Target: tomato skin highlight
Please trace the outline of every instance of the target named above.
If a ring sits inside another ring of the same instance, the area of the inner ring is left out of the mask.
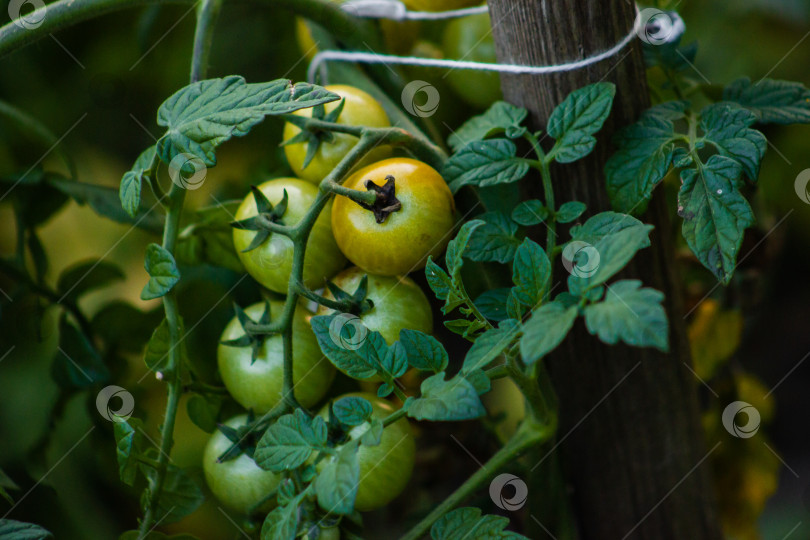
[[[346,180],[343,186],[358,190],[366,190],[365,181],[370,180],[378,186],[383,186],[390,175],[395,180],[395,196],[401,203],[401,209],[390,213],[382,223],[377,223],[374,214],[347,198],[339,196],[335,198],[332,210],[332,227],[338,246],[350,261],[367,272],[384,276],[404,275],[424,267],[429,255],[436,257],[443,252],[450,239],[454,223],[455,204],[449,188],[439,173],[427,164],[408,158],[392,158],[375,163],[357,171]]]
[[[281,402],[283,393],[283,346],[281,334],[266,337],[256,361],[252,362],[252,347],[235,347],[220,343],[217,352],[219,372],[228,391],[238,403],[247,409],[252,409],[257,414],[263,414]],[[294,395],[305,408],[315,405],[327,392],[335,375],[335,370],[332,364],[324,358],[308,320],[309,315],[303,306],[298,306],[293,317],[292,325],[293,339],[293,367]],[[242,337],[244,333],[238,320],[235,316],[228,324],[222,334],[221,342]],[[251,319],[258,321],[265,309],[263,302],[249,306],[244,310]],[[275,320],[282,315],[283,302],[270,301],[271,320]]]
[[[322,141],[312,161],[304,169],[304,164],[307,151],[307,143],[285,144],[284,151],[287,159],[296,176],[317,185],[336,167],[341,160],[357,143],[359,139],[351,135],[342,133],[332,133],[333,141]],[[344,108],[337,120],[339,124],[380,128],[390,127],[390,122],[382,106],[368,93],[347,85],[329,85],[324,88],[341,96],[345,102]],[[381,146],[371,150],[356,167],[360,167],[389,156],[391,152],[390,146]],[[300,132],[300,128],[291,123],[286,122],[283,131],[283,140],[288,141]],[[313,110],[310,108],[296,111],[292,114],[311,118]],[[327,113],[336,109],[341,101],[334,101],[324,106]]]
[[[359,315],[364,326],[370,331],[379,331],[389,345],[399,340],[399,334],[402,329],[412,329],[431,334],[433,326],[433,318],[429,302],[425,294],[414,281],[406,276],[384,276],[369,274],[356,266],[342,271],[330,280],[338,287],[351,294],[356,290],[364,276],[368,276],[367,297],[375,306]],[[316,315],[328,315],[335,311],[320,305]],[[327,290],[323,293],[326,298],[333,299],[332,293]]]
[[[247,454],[241,454],[236,458],[217,464],[217,458],[229,449],[232,443],[223,433],[216,431],[207,442],[203,457],[203,469],[207,484],[212,493],[228,508],[247,516],[252,508],[264,499],[278,486],[282,477],[270,471],[262,470]],[[225,424],[234,428],[245,424],[247,419],[246,414],[229,419]],[[272,499],[256,510],[256,513],[266,513],[274,507],[274,500]]]
[[[275,292],[287,294],[292,269],[293,255],[293,240],[279,234],[271,234],[259,247],[247,252],[243,252],[250,244],[257,231],[234,229],[233,234],[234,245],[240,260],[248,273],[263,286]],[[303,281],[306,286],[313,289],[322,287],[327,279],[345,266],[346,260],[337,245],[332,232],[330,215],[332,208],[331,201],[323,210],[316,221],[308,238],[304,261]],[[318,195],[318,188],[312,184],[296,178],[278,178],[262,183],[259,188],[274,206],[281,201],[286,189],[288,197],[287,210],[281,219],[284,225],[291,226],[296,224],[303,218]],[[236,220],[243,220],[257,215],[254,197],[250,192],[236,211]]]
[[[360,477],[355,504],[355,509],[361,512],[371,511],[387,505],[403,491],[410,479],[413,470],[416,449],[411,427],[407,418],[401,418],[384,429],[380,444],[376,446],[359,446],[358,457]],[[383,419],[396,410],[391,403],[370,393],[357,392],[336,397],[333,402],[345,397],[363,397],[371,403],[374,418]],[[349,435],[352,440],[359,438],[368,429],[369,423],[352,428]],[[317,464],[319,473],[329,460],[335,458],[329,457]],[[328,404],[318,414],[324,418],[328,419]]]

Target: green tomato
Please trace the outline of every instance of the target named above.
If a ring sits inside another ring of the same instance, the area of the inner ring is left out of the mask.
[[[245,269],[255,280],[272,291],[286,294],[292,269],[293,255],[293,243],[291,239],[278,234],[272,234],[259,246],[245,253],[257,231],[234,229],[233,234],[234,246]],[[331,201],[323,210],[316,221],[308,239],[304,262],[303,279],[305,286],[314,289],[322,287],[328,278],[345,266],[346,260],[337,245],[331,229]],[[280,203],[286,190],[288,197],[288,206],[281,220],[284,225],[293,226],[302,219],[318,195],[318,188],[312,184],[295,178],[279,178],[262,183],[259,188],[273,205]],[[249,193],[237,210],[235,220],[242,220],[258,215],[253,193]]]
[[[203,469],[206,481],[212,493],[229,509],[246,515],[250,513],[251,509],[262,501],[278,486],[282,477],[273,472],[262,470],[247,454],[241,454],[235,458],[221,463],[217,462],[218,457],[227,451],[233,443],[223,434],[217,430],[209,440],[203,456]],[[225,424],[229,427],[236,428],[245,424],[247,419],[244,414],[230,419]],[[274,505],[272,498],[256,512],[268,512]]]
[[[304,169],[304,165],[308,143],[285,144],[284,148],[285,154],[292,169],[299,178],[318,184],[334,169],[343,158],[358,142],[358,138],[348,134],[332,133],[332,140],[321,142],[311,162]],[[378,128],[390,127],[390,122],[383,108],[372,96],[361,90],[347,85],[331,85],[324,88],[339,95],[345,102],[343,110],[337,119],[337,123],[345,125],[373,127]],[[357,166],[361,167],[389,156],[392,150],[387,146],[380,146],[370,151]],[[283,138],[287,142],[300,132],[300,128],[289,122],[284,125]],[[312,117],[312,108],[295,111],[294,115]],[[340,101],[328,103],[324,106],[327,113],[339,107]]]
[[[424,293],[414,281],[406,276],[392,277],[369,274],[357,267],[352,267],[341,272],[332,279],[333,283],[350,294],[356,290],[364,276],[368,274],[368,286],[366,298],[373,302],[374,307],[360,314],[361,321],[368,330],[380,332],[389,345],[399,340],[400,331],[404,329],[418,330],[427,334],[432,332],[433,321],[430,305]],[[320,305],[317,315],[328,315],[334,311]],[[334,299],[327,289],[324,294],[325,298]]]
[[[260,348],[257,359],[252,362],[252,348],[226,345],[221,342],[240,338],[245,335],[238,319],[234,316],[223,332],[217,353],[219,371],[226,388],[236,401],[245,408],[261,414],[270,410],[282,401],[283,383],[283,339],[281,335],[267,336]],[[308,320],[309,316],[305,309],[299,305],[294,314],[292,323],[293,343],[293,376],[295,397],[305,408],[314,405],[325,395],[335,375],[334,367],[323,356]],[[246,314],[254,321],[258,321],[265,309],[264,303],[257,303],[245,309]],[[270,301],[271,320],[277,320],[283,309],[282,302]]]
[[[445,56],[448,58],[487,63],[497,62],[494,41],[491,32],[490,19],[488,13],[451,20],[447,25],[444,32],[443,45]],[[447,75],[447,80],[463,100],[474,107],[485,108],[502,98],[499,75],[494,72],[467,70],[452,70]]]
[[[340,540],[340,532],[339,527],[335,526],[331,527],[318,527],[316,531],[310,530],[301,540]]]
[[[368,446],[360,445],[357,454],[360,476],[355,503],[355,509],[362,512],[378,509],[388,504],[402,492],[410,479],[415,461],[415,441],[411,431],[411,426],[405,417],[384,428],[380,444],[376,446]],[[350,393],[334,399],[355,396],[364,398],[371,403],[374,418],[383,419],[395,411],[394,405],[370,393]],[[370,427],[370,422],[352,428],[348,436],[353,440],[360,438]],[[317,468],[319,473],[333,457],[329,457],[318,463]],[[324,418],[328,418],[328,405],[318,413]]]

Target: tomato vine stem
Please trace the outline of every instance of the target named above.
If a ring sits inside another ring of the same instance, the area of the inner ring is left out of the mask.
[[[499,470],[529,448],[550,440],[556,430],[556,423],[550,424],[542,424],[530,415],[523,421],[509,441],[447,498],[403,536],[399,540],[417,540],[423,537],[437,520],[447,513],[480,488]]]
[[[150,490],[144,516],[139,528],[138,540],[145,538],[154,526],[155,516],[168,469],[170,452],[173,446],[173,435],[180,397],[182,392],[180,333],[182,325],[176,294],[174,289],[167,292],[162,299],[169,336],[169,353],[165,371],[169,374],[167,402],[164,420],[160,430],[160,449],[155,467],[157,475],[154,485]],[[190,83],[192,84],[205,77],[214,28],[220,9],[222,0],[203,0],[197,10],[197,22],[194,35],[194,45],[190,73]],[[180,228],[180,222],[185,201],[186,189],[177,184],[173,184],[168,194],[169,203],[163,232],[162,247],[173,255]]]

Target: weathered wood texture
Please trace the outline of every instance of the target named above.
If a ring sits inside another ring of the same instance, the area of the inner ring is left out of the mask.
[[[690,357],[673,260],[671,227],[663,197],[656,197],[643,219],[655,226],[651,248],[644,249],[623,273],[623,277],[635,277],[665,293],[671,329],[671,353],[664,355],[650,349],[602,346],[581,324],[549,363],[559,395],[561,407],[560,449],[566,477],[573,488],[574,509],[585,540],[608,540],[628,538],[694,540],[721,538],[716,518],[708,464],[710,449],[705,447],[701,433],[694,375],[689,370]],[[534,128],[543,128],[551,111],[572,90],[603,79],[615,83],[618,89],[613,111],[600,135],[596,150],[586,159],[553,170],[558,201],[581,200],[589,206],[589,215],[610,208],[604,182],[603,166],[611,151],[610,136],[617,128],[633,122],[649,103],[640,45],[637,41],[612,58],[580,70],[551,75],[501,75],[505,99],[529,109]],[[634,3],[622,0],[489,0],[499,62],[532,65],[557,64],[579,59],[610,48],[631,30],[635,15]],[[560,266],[557,276],[568,277]]]

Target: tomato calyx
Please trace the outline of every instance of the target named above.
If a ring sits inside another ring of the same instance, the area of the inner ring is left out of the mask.
[[[371,205],[360,202],[357,203],[362,207],[373,212],[377,223],[382,224],[390,214],[401,209],[403,204],[395,196],[395,177],[389,174],[386,178],[386,183],[382,186],[375,184],[372,180],[368,179],[364,181],[364,185],[368,191],[373,191],[376,195],[376,201]]]
[[[345,105],[345,98],[340,101],[336,108],[328,113],[326,113],[324,105],[313,106],[311,119],[304,116],[292,115],[284,115],[285,120],[299,128],[300,132],[293,137],[281,143],[281,146],[306,143],[307,145],[307,151],[302,165],[302,169],[306,169],[316,155],[321,143],[328,143],[334,141],[334,134],[327,130],[320,128],[314,127],[310,121],[312,119],[319,120],[325,122],[336,123]]]
[[[260,422],[256,424],[253,411],[249,410],[247,419],[245,424],[239,426],[233,427],[223,424],[217,424],[217,428],[232,444],[226,451],[217,458],[217,462],[220,463],[235,459],[243,454],[253,458],[255,450],[261,436]]]
[[[361,279],[356,290],[352,294],[345,291],[329,280],[326,285],[336,302],[342,304],[340,311],[353,315],[359,316],[373,308],[375,303],[370,299],[366,298],[368,290],[368,275],[364,275]]]
[[[278,204],[274,205],[270,202],[261,190],[256,186],[252,184],[251,189],[257,209],[257,215],[246,219],[231,222],[230,225],[235,229],[257,231],[248,247],[241,252],[248,252],[259,247],[268,239],[272,232],[272,225],[284,225],[282,218],[286,212],[288,204],[288,197],[287,190],[284,188],[282,200]]]
[[[265,308],[263,313],[258,321],[253,321],[241,307],[234,303],[234,308],[238,321],[244,332],[244,335],[238,338],[220,342],[223,345],[233,347],[251,347],[251,365],[257,360],[260,350],[269,334],[253,332],[253,325],[267,325],[271,322],[270,303],[265,301]]]

